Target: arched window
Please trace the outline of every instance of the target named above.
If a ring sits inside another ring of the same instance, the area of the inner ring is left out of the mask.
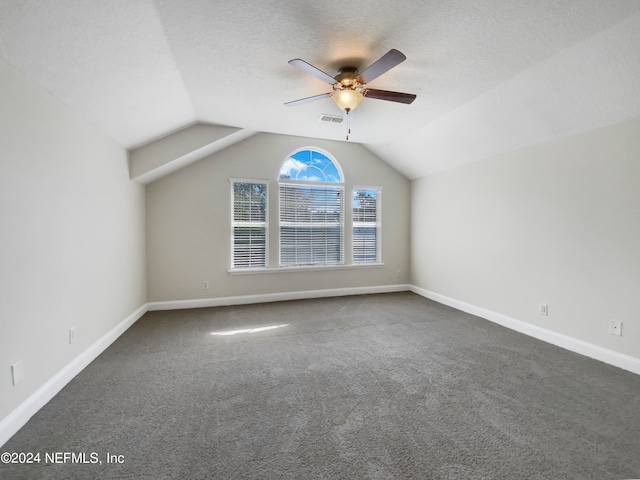
[[[294,152],[282,163],[279,176],[280,222],[280,266],[331,265],[344,263],[344,191],[343,176],[339,165],[328,153],[312,148],[305,148]]]
[[[279,176],[280,180],[308,181],[319,182],[342,183],[342,174],[338,164],[326,153],[313,149],[302,149],[295,152],[288,157],[282,165]]]

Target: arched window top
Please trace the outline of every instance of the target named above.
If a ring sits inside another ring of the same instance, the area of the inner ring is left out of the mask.
[[[295,151],[287,158],[282,165],[279,176],[280,180],[290,180],[333,183],[343,183],[343,178],[341,170],[337,162],[331,158],[329,154],[313,148],[306,148]]]

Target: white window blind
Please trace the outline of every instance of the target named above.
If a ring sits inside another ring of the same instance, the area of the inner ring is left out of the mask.
[[[344,232],[344,187],[340,185],[323,184],[317,185],[289,183],[281,182],[279,186],[280,206],[280,266],[307,265],[323,265],[340,264],[344,262],[343,246]]]
[[[266,182],[236,180],[232,180],[233,209],[232,222],[232,268],[238,268],[267,267],[267,208],[268,190]]]
[[[380,235],[381,217],[380,212],[381,190],[378,186],[374,188],[354,188],[353,193],[353,232],[352,247],[353,263],[357,264],[364,263],[377,263],[381,261]]]

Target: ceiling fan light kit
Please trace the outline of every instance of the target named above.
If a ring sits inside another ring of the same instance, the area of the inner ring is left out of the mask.
[[[342,90],[338,90],[331,94],[331,95],[337,106],[348,113],[356,108],[364,97],[360,91],[349,89]]]

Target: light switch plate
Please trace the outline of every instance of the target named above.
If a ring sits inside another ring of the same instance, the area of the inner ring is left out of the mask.
[[[19,384],[24,378],[24,373],[23,362],[19,361],[11,365],[12,379],[14,387],[15,386]]]

